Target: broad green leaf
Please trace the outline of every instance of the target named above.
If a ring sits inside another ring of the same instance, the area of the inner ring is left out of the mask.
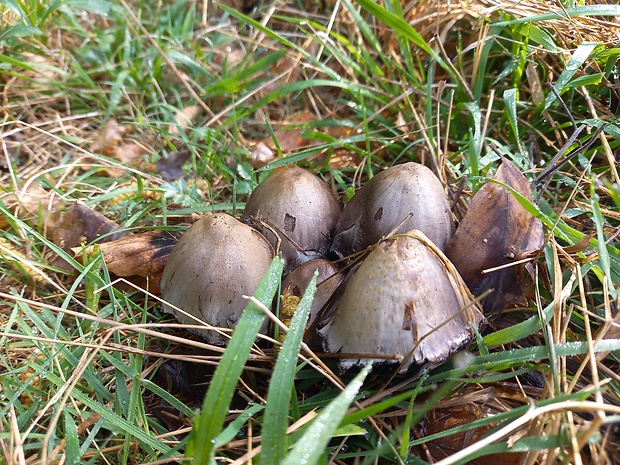
[[[19,38],[26,37],[43,35],[43,32],[39,29],[35,27],[22,24],[17,24],[4,28],[0,33],[0,42],[13,38]]]
[[[77,426],[74,419],[68,410],[63,410],[63,418],[65,438],[66,443],[65,449],[67,462],[66,463],[70,465],[78,465],[82,463],[82,455],[79,448],[79,439]]]
[[[497,346],[517,341],[537,332],[541,329],[541,323],[539,315],[536,315],[522,322],[497,331],[484,337],[485,344],[491,346]],[[542,310],[547,320],[549,320],[553,315],[553,305],[551,304]]]
[[[508,118],[515,142],[515,144],[518,148],[522,155],[524,152],[521,142],[519,130],[517,111],[517,89],[511,88],[504,91],[503,97],[507,112]],[[522,157],[519,158],[519,166],[523,169]]]

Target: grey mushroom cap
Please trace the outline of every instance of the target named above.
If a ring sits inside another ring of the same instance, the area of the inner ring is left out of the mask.
[[[341,206],[328,185],[315,175],[294,165],[275,171],[256,187],[247,202],[243,215],[243,220],[255,226],[270,242],[274,248],[279,246],[285,261],[285,274],[302,263],[315,258],[321,258],[328,252],[331,239],[337,219],[341,212]],[[271,227],[263,226],[261,222]]]
[[[378,244],[350,278],[332,318],[320,331],[326,351],[334,353],[396,355],[404,358],[401,370],[406,370],[412,363],[443,361],[452,353],[472,339],[472,327],[478,327],[485,319],[457,272],[439,249],[419,231],[409,231],[406,235],[389,238]],[[341,358],[340,367],[345,370],[353,366],[365,364],[368,358]]]
[[[454,230],[449,203],[441,183],[431,170],[418,163],[410,162],[394,166],[376,175],[360,188],[345,207],[337,223],[331,250],[342,257],[361,251],[393,233],[400,233],[414,229],[422,231],[430,240],[443,251]]]
[[[202,322],[206,323],[205,328],[194,330],[203,336],[208,342],[216,344],[225,343],[228,339],[224,333],[213,328],[233,328],[247,305],[248,300],[242,296],[253,295],[273,259],[273,250],[268,241],[257,231],[226,214],[213,214],[196,222],[181,238],[175,246],[169,258],[160,281],[164,310],[175,315],[180,322],[186,324],[198,325]],[[261,331],[267,331],[266,320]]]

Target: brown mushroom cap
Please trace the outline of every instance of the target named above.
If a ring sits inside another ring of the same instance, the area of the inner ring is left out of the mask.
[[[320,330],[326,351],[337,353],[399,355],[406,357],[401,370],[405,370],[413,362],[431,361],[436,362],[446,359],[449,355],[471,339],[471,325],[478,326],[484,319],[477,305],[471,304],[472,298],[458,273],[437,247],[419,231],[409,231],[407,235],[390,238],[378,244],[350,278],[331,321]],[[369,359],[342,359],[340,365],[343,370],[364,363]]]
[[[273,259],[273,251],[269,243],[260,233],[229,215],[221,213],[211,215],[198,221],[183,235],[174,248],[165,267],[160,283],[165,311],[173,314],[181,323],[197,325],[201,321],[215,327],[233,328],[249,302],[243,295],[253,295]],[[197,331],[211,343],[224,343],[227,339],[223,334],[206,327]],[[177,307],[196,319],[176,310],[173,306]],[[267,321],[261,330],[267,330]]]
[[[280,249],[285,260],[285,273],[310,259],[321,258],[328,252],[330,240],[337,219],[341,211],[341,207],[332,191],[320,178],[301,168],[292,165],[275,171],[254,190],[247,203],[243,216],[243,220],[252,224],[276,247],[278,240],[274,232],[256,223],[251,223],[251,217],[264,222],[270,226],[277,232],[280,239]]]
[[[431,170],[420,164],[410,162],[391,167],[375,176],[360,188],[345,207],[337,223],[332,250],[342,257],[361,251],[376,243],[382,238],[396,232],[400,233],[415,229],[421,231],[442,250],[453,232],[453,222],[448,201],[441,183]],[[393,230],[404,222],[397,232]]]
[[[286,289],[290,285],[295,285],[303,295],[316,270],[319,272],[317,279],[317,286],[313,302],[311,308],[307,326],[311,326],[314,321],[323,307],[341,283],[345,276],[343,272],[337,265],[330,261],[325,259],[314,259],[304,263],[293,270],[285,277],[282,283],[282,289]]]

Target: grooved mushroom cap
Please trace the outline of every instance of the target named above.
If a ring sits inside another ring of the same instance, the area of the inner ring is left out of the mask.
[[[270,242],[275,249],[277,242],[277,238],[273,231],[252,222],[251,217],[263,221],[274,229],[280,237],[280,249],[285,260],[285,274],[302,263],[311,259],[320,258],[329,251],[329,244],[337,218],[341,212],[341,207],[332,191],[320,178],[301,168],[292,165],[274,171],[271,175],[258,185],[249,198],[243,216],[243,220],[255,226]]]
[[[440,362],[471,339],[472,334],[470,325],[479,326],[484,318],[477,305],[470,305],[472,298],[458,273],[437,247],[419,231],[409,231],[406,235],[390,238],[380,243],[373,249],[348,282],[332,319],[319,333],[324,337],[325,350],[334,353],[400,355],[405,357],[402,370],[406,370],[412,362]],[[352,359],[342,358],[340,364],[341,369],[364,364],[368,359]]]
[[[422,231],[433,243],[443,250],[453,231],[453,222],[448,201],[441,183],[431,170],[420,164],[409,162],[394,166],[376,175],[360,188],[345,207],[337,223],[333,243],[331,249],[342,257],[361,251],[376,243],[382,238],[396,232],[400,233],[414,229]],[[394,231],[404,220],[405,222],[398,230]]]
[[[273,251],[268,241],[258,232],[227,214],[213,214],[196,222],[180,239],[171,253],[160,281],[165,311],[173,314],[181,323],[197,325],[200,320],[214,327],[233,328],[249,302],[243,295],[253,295],[273,259]],[[223,343],[228,340],[223,334],[206,328],[197,330],[209,343]],[[198,320],[176,310],[172,305],[178,307]],[[268,322],[264,323],[262,331],[266,330]]]

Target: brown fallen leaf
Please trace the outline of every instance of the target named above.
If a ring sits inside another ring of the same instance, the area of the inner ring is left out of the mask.
[[[139,143],[131,143],[129,144],[123,144],[118,147],[115,156],[115,158],[126,165],[146,168],[146,165],[144,156],[152,154],[152,149],[147,145]],[[108,168],[108,172],[112,169]]]
[[[192,410],[200,407],[205,393],[209,378],[212,374],[213,367],[202,363],[194,363],[189,361],[172,359],[162,363],[155,374],[153,381],[165,391]],[[181,412],[159,396],[149,396],[150,400],[145,405],[147,412],[159,419],[166,425],[169,431],[176,431],[192,425],[192,418]]]
[[[483,272],[530,256],[541,249],[544,240],[542,223],[528,212],[509,191],[499,184],[487,182],[472,199],[469,209],[458,228],[446,247],[446,254],[455,266],[474,295],[480,295],[491,288],[492,292],[485,300],[485,309],[489,311],[499,311],[508,306],[519,305],[527,305],[523,279],[519,279],[517,269],[512,266],[488,273]],[[526,178],[514,164],[507,159],[503,159],[494,179],[508,185],[527,199],[532,200],[531,188]]]
[[[189,160],[190,156],[189,150],[184,150],[171,153],[166,157],[162,158],[157,162],[156,167],[157,173],[166,181],[170,182],[185,177],[185,173],[182,168],[185,163]]]
[[[22,220],[30,224],[42,224],[46,226],[51,213],[55,210],[64,207],[64,201],[53,192],[47,191],[38,184],[31,183],[26,191],[17,190],[0,196],[0,200],[5,204],[9,211]],[[4,216],[0,216],[0,229],[4,229],[10,225],[9,221]]]
[[[128,235],[109,242],[102,243],[97,245],[102,254],[107,267],[110,272],[120,277],[129,277],[133,276],[152,277],[161,275],[170,253],[182,233],[179,231],[160,230]],[[77,255],[82,253],[82,247],[75,247],[71,250]],[[86,249],[86,253],[91,254],[94,250],[92,246]]]
[[[50,237],[53,242],[67,251],[84,243],[89,243],[104,236],[100,241],[110,241],[115,240],[130,233],[120,230],[120,226],[116,223],[85,205],[80,203],[73,203],[70,208],[63,212],[55,212],[51,225]]]
[[[303,129],[298,127],[288,127],[284,126],[274,131],[273,136],[270,136],[257,143],[251,155],[251,160],[252,166],[256,169],[274,161],[278,158],[278,146],[283,156],[318,143],[315,140],[302,137],[302,133]],[[282,122],[283,125],[298,125],[314,121],[315,117],[308,109],[306,109],[290,118],[290,123]]]
[[[129,133],[135,128],[131,125],[119,125],[115,119],[109,119],[101,129],[100,133],[91,146],[91,150],[93,153],[100,154],[111,157],[115,157],[119,146],[124,136]]]
[[[422,437],[426,437],[443,432],[450,429],[469,424],[475,421],[501,413],[492,395],[490,399],[481,398],[477,400],[473,394],[475,387],[464,393],[444,403],[449,406],[434,408],[419,422],[419,433]],[[492,423],[425,442],[420,455],[428,459],[432,459],[431,463],[444,459],[456,453],[473,444],[485,436],[496,425]],[[525,454],[516,452],[517,453],[496,453],[476,458],[469,462],[470,465],[493,465],[497,464],[514,465],[522,463]],[[510,402],[510,399],[500,399],[504,401]],[[492,388],[484,391],[493,392]]]
[[[5,91],[5,94],[9,89],[16,94],[21,95],[26,93],[30,93],[34,90],[44,90],[54,83],[59,81],[62,77],[60,70],[62,66],[57,61],[57,57],[44,56],[26,52],[16,58],[24,64],[24,69],[8,80]]]
[[[278,159],[278,155],[262,141],[260,141],[251,153],[251,164],[253,168],[257,169],[262,167],[268,164],[273,162]]]
[[[124,143],[124,138],[136,128],[132,125],[119,125],[115,119],[110,119],[101,129],[100,133],[91,146],[91,151],[97,154],[101,154],[117,160],[126,165],[136,167],[148,171],[153,171],[153,167],[148,164],[145,155],[149,155],[153,152],[150,142],[140,141],[135,141]],[[105,171],[109,177],[120,177],[125,173],[125,169],[108,166]]]
[[[175,136],[179,136],[181,132],[185,132],[188,128],[194,124],[202,112],[202,108],[197,105],[191,105],[179,110],[176,114],[174,123],[170,124],[168,130],[171,135]]]
[[[299,61],[288,55],[285,55],[272,66],[270,68],[271,73],[277,76],[281,76],[277,80],[268,84],[262,89],[261,93],[265,95],[278,89],[288,84],[291,84],[299,81],[302,77],[302,66]]]

